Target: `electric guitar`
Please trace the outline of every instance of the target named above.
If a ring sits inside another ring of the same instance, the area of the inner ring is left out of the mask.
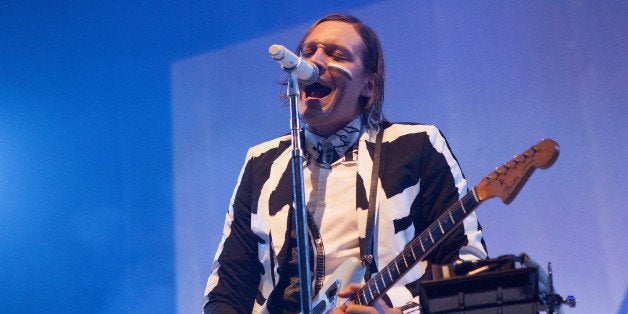
[[[506,204],[510,204],[527,181],[536,168],[547,169],[555,162],[559,154],[559,145],[551,139],[545,139],[503,165],[482,179],[478,185],[472,189],[456,203],[451,206],[428,227],[410,242],[399,255],[383,268],[367,282],[351,297],[347,299],[339,299],[336,295],[338,291],[345,288],[351,283],[360,282],[364,276],[365,268],[361,261],[356,258],[352,258],[344,262],[331,276],[314,298],[312,304],[312,312],[316,314],[321,313],[327,313],[340,304],[350,301],[356,304],[365,305],[371,305],[414,265],[423,259],[457,227],[462,224],[464,219],[478,207],[480,203],[490,198],[498,197]]]

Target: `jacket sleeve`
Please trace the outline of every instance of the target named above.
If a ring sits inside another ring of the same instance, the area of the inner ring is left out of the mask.
[[[440,131],[437,129],[430,137],[430,145],[426,145],[423,154],[420,193],[422,230],[432,223],[451,206],[466,194],[468,190],[467,183],[457,160],[451,151],[447,141]],[[487,259],[486,247],[482,237],[481,227],[478,222],[475,213],[471,213],[468,217],[464,219],[463,224],[455,229],[426,259],[429,263],[444,264],[451,263],[458,259]]]
[[[250,175],[251,161],[247,154],[247,162],[240,174],[225,221],[222,240],[216,253],[205,292],[205,302],[203,308],[203,313],[251,313],[260,280],[261,265],[258,259],[257,252],[258,237],[251,231],[251,208]]]
[[[458,163],[445,138],[437,128],[432,126],[428,130],[423,143],[415,143],[421,147],[418,167],[420,180],[419,192],[412,207],[416,236],[432,223],[454,203],[464,196],[468,190],[466,181]],[[454,229],[452,233],[427,256],[425,272],[421,279],[431,279],[431,269],[430,264],[447,264],[459,259],[487,259],[486,247],[483,240],[481,228],[473,212],[464,221],[460,226]],[[403,307],[404,313],[415,311],[419,303],[420,279],[400,287],[393,287],[387,296],[391,299],[390,305]],[[400,304],[400,300],[409,297],[413,297],[407,304]],[[397,297],[390,294],[398,291]]]

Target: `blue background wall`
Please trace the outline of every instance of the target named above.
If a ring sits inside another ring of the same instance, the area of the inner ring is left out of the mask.
[[[620,261],[627,260],[625,194],[626,122],[628,45],[625,37],[628,15],[627,1],[545,3],[365,1],[343,4],[299,2],[273,6],[262,2],[216,3],[197,1],[99,1],[22,1],[0,2],[0,284],[0,312],[36,312],[44,308],[59,312],[198,312],[211,260],[221,233],[225,208],[247,147],[287,131],[287,112],[278,101],[280,70],[265,53],[272,42],[294,47],[307,26],[324,14],[340,11],[356,14],[375,27],[384,41],[388,72],[386,113],[392,121],[409,120],[438,124],[447,135],[472,186],[490,170],[543,137],[554,137],[561,145],[561,157],[553,168],[535,175],[518,199],[507,209],[498,202],[487,203],[479,212],[492,256],[526,251],[541,262],[553,261],[560,293],[575,293],[581,305],[566,313],[617,312],[625,298],[628,280]],[[236,61],[227,62],[226,56],[237,56]]]

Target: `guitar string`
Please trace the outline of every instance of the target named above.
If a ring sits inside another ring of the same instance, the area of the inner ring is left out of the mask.
[[[470,208],[475,208],[479,203],[475,197],[473,190],[472,193],[467,193],[449,209],[444,213],[439,216],[436,220],[443,231],[441,220],[452,220],[451,228],[434,240],[431,229],[437,227],[431,225],[422,232],[417,237],[410,241],[408,245],[402,250],[402,254],[409,250],[414,260],[410,264],[412,265],[418,261],[414,249],[418,249],[416,241],[421,246],[422,252],[419,257],[423,255],[426,251],[425,247],[422,240],[427,238],[428,234],[432,242],[428,245],[428,249],[443,236],[447,231],[451,231],[457,222],[466,217],[470,212],[464,208],[464,203],[471,200],[474,204]],[[386,290],[386,286],[392,284],[401,274],[398,264],[401,259],[398,255],[392,262],[385,266],[383,270],[378,273],[361,288],[356,292],[356,296],[360,294],[364,296],[364,302],[358,304],[369,304],[375,300],[382,292]],[[456,222],[453,213],[460,209],[464,210],[461,216]],[[390,279],[390,283],[385,282],[385,278],[382,274],[387,272]],[[377,286],[380,276],[385,286],[381,288]],[[374,297],[372,293],[373,285],[375,285],[378,292]],[[393,265],[397,271],[397,275],[394,277],[391,271]],[[371,295],[370,300],[366,294],[365,289],[369,289]],[[403,272],[407,271],[408,266],[404,256],[404,263],[406,263],[406,267]]]

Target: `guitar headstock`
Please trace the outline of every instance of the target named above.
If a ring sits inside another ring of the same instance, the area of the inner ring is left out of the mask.
[[[553,165],[559,154],[559,147],[557,143],[550,139],[545,139],[530,148],[521,154],[516,156],[511,160],[488,175],[480,181],[476,188],[478,199],[481,201],[494,197],[499,197],[506,204],[511,203],[536,168],[546,169]]]

